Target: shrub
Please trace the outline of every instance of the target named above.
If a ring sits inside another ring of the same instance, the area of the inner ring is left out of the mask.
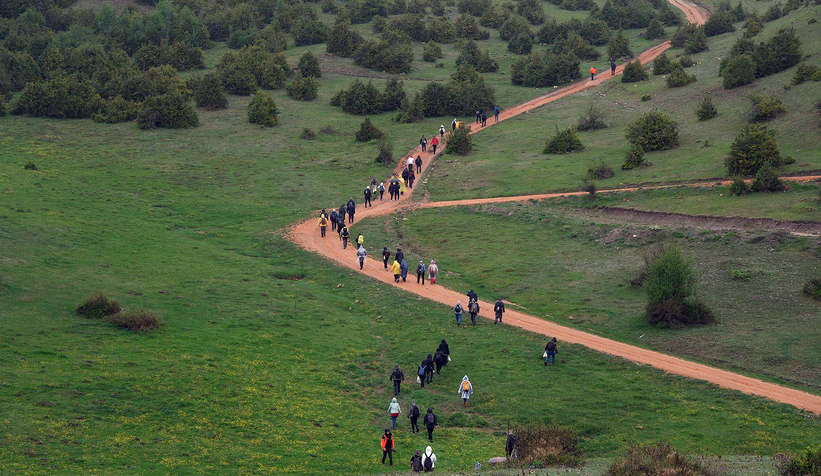
[[[302,76],[308,78],[321,78],[322,74],[318,60],[309,50],[300,57],[298,65],[298,69]]]
[[[633,53],[630,48],[629,41],[624,35],[623,29],[619,29],[615,36],[611,37],[608,47],[608,57],[617,59],[633,57]]]
[[[425,103],[421,95],[418,92],[411,101],[404,100],[400,114],[396,117],[397,122],[406,123],[414,123],[423,120],[425,116]]]
[[[579,445],[578,437],[572,429],[559,426],[555,424],[548,425],[541,421],[537,421],[526,425],[514,425],[512,430],[518,439],[516,444],[519,454],[519,462],[526,467],[535,466],[537,462],[541,462],[541,466],[577,466],[581,461],[583,456]]]
[[[96,122],[101,123],[119,123],[133,120],[138,116],[140,103],[124,99],[120,96],[116,96],[102,101],[98,112],[92,115],[92,119]]]
[[[257,88],[270,89],[279,89],[285,86],[287,74],[290,69],[283,53],[273,53],[258,45],[243,47],[237,52],[228,52],[221,57],[217,65],[217,71],[220,72],[225,89],[232,94],[245,95],[251,95]]]
[[[696,108],[695,113],[699,121],[704,121],[713,118],[717,115],[717,110],[713,103],[711,94],[709,92],[704,95],[699,103],[698,107]]]
[[[518,0],[517,9],[517,13],[529,21],[532,25],[541,25],[547,20],[544,12],[544,8],[540,0]]]
[[[669,116],[657,111],[653,111],[644,114],[639,119],[627,125],[626,132],[626,137],[630,143],[640,146],[645,152],[660,150],[666,150],[679,146],[677,125]]]
[[[202,80],[192,76],[190,87],[192,91],[194,100],[197,106],[213,110],[227,107],[228,101],[223,88],[221,77],[217,72],[212,71],[204,75]]]
[[[821,81],[821,73],[817,65],[808,65],[805,61],[798,64],[791,82],[792,85],[798,85],[810,80],[815,81]]]
[[[318,80],[313,77],[304,77],[300,71],[297,71],[294,76],[291,82],[286,86],[286,90],[289,96],[296,100],[310,101],[316,99],[319,85]]]
[[[747,176],[754,175],[764,166],[778,167],[783,164],[784,159],[781,155],[775,137],[775,133],[764,125],[750,124],[745,126],[732,143],[730,152],[725,159],[725,164],[730,174]]]
[[[751,56],[745,55],[736,56],[729,59],[722,60],[720,71],[720,75],[722,76],[724,89],[731,89],[751,83],[755,80],[755,64]]]
[[[566,83],[581,78],[580,63],[578,58],[572,54],[556,54],[550,50],[543,53],[533,53],[525,57],[518,58],[513,62],[510,75],[512,84],[530,87],[547,87]]]
[[[798,64],[803,56],[800,40],[797,37],[793,28],[786,28],[780,30],[772,37],[767,41],[756,45],[752,54],[756,67],[756,79],[778,73]]]
[[[396,79],[389,79],[386,84],[384,93],[382,97],[382,101],[383,111],[387,112],[399,110],[406,99],[407,95],[404,89],[404,81]]]
[[[450,43],[456,40],[457,36],[456,27],[446,16],[441,18],[434,18],[429,21],[428,28],[429,40],[441,43]]]
[[[476,43],[470,40],[465,43],[459,56],[456,58],[456,66],[465,65],[472,66],[477,72],[484,73],[497,71],[499,66],[497,62],[491,58],[488,50],[480,51]]]
[[[627,63],[624,68],[621,80],[624,83],[639,82],[648,79],[648,74],[644,69],[640,61],[636,59],[636,61]]]
[[[144,332],[152,330],[159,329],[161,325],[156,315],[150,311],[139,309],[122,312],[118,312],[107,316],[104,319],[108,322],[136,333]]]
[[[734,30],[734,22],[739,21],[733,13],[726,9],[722,9],[710,16],[704,26],[705,35],[708,37],[716,36],[724,33],[733,32]]]
[[[295,46],[303,46],[323,43],[327,40],[329,33],[329,29],[327,25],[318,19],[313,19],[305,17],[301,17],[295,22],[290,31],[291,34],[294,38]]]
[[[528,54],[532,51],[533,42],[531,36],[525,33],[522,33],[508,43],[508,51],[517,54],[523,55]]]
[[[645,94],[640,97],[641,101],[644,102],[651,100],[652,96],[649,94]]]
[[[489,28],[499,29],[510,17],[510,13],[506,10],[498,11],[494,8],[490,8],[484,12],[479,21],[480,25]]]
[[[593,164],[588,167],[587,172],[585,178],[588,180],[601,180],[614,177],[615,175],[614,171],[612,167],[606,164],[602,160],[597,164]]]
[[[674,68],[673,64],[667,56],[665,52],[658,56],[657,56],[653,63],[653,75],[660,75],[669,74]]]
[[[477,109],[491,110],[496,102],[494,89],[485,82],[484,77],[477,72],[470,66],[459,66],[457,70],[446,84],[430,82],[426,85],[421,94],[421,100],[424,105],[424,117],[451,116],[465,116],[473,114]]]
[[[375,160],[379,164],[388,165],[393,164],[394,158],[393,154],[394,152],[394,143],[386,135],[377,140],[377,146],[378,154]]]
[[[690,84],[696,81],[696,76],[687,74],[683,68],[677,68],[666,77],[666,83],[668,88],[682,87]]]
[[[89,318],[99,319],[119,312],[123,309],[121,305],[118,301],[106,297],[103,293],[98,291],[93,294],[79,305],[75,309],[76,314]]]
[[[735,196],[741,196],[750,193],[750,188],[744,178],[740,176],[735,176],[730,186],[730,192]]]
[[[577,135],[576,128],[572,127],[559,131],[556,125],[556,134],[546,142],[546,145],[543,151],[544,154],[563,154],[585,150],[584,147]]]
[[[364,41],[361,35],[357,31],[352,29],[350,21],[346,20],[337,20],[327,38],[326,47],[326,52],[343,57],[352,57],[355,52]]]
[[[479,28],[473,16],[466,14],[462,14],[454,23],[457,38],[460,38],[476,40],[485,40],[490,38],[490,32],[486,30]]]
[[[390,36],[387,32],[383,32],[383,39],[379,41],[369,40],[364,41],[354,54],[355,64],[369,69],[396,74],[406,74],[410,72],[413,55],[410,38],[403,34],[394,34]]]
[[[692,57],[688,55],[684,55],[679,59],[679,64],[684,68],[688,68],[693,66],[697,63],[692,59]]]
[[[434,62],[438,59],[444,57],[441,48],[436,43],[431,40],[424,45],[423,50],[423,61],[428,62]]]
[[[16,114],[25,114],[37,117],[68,118],[90,118],[99,108],[101,104],[101,98],[92,83],[78,74],[67,76],[61,73],[55,78],[45,82],[32,82],[27,84],[17,99],[16,106],[12,112]]]
[[[580,186],[580,191],[587,192],[591,198],[595,196],[597,189],[595,181],[585,178],[582,182]]]
[[[603,129],[609,126],[607,114],[601,108],[597,108],[593,102],[590,102],[577,123],[576,128],[579,131],[586,131]]]
[[[142,108],[137,116],[137,124],[140,129],[167,128],[173,128],[175,129],[195,127],[199,125],[199,120],[196,111],[191,105],[187,96],[174,93],[168,93],[158,96],[151,96],[145,99],[142,104]]]
[[[647,28],[643,37],[647,40],[664,39],[666,35],[663,27],[661,23],[658,19],[653,19],[650,24]]]
[[[623,170],[629,170],[637,167],[643,164],[644,160],[644,150],[638,145],[632,144],[630,150],[626,154],[622,167]]]
[[[458,12],[462,14],[467,13],[477,17],[482,16],[487,10],[492,9],[492,4],[490,0],[458,0],[456,3]]]
[[[309,128],[303,128],[301,134],[300,133],[300,138],[304,140],[315,140],[317,136],[315,131]]]
[[[636,444],[632,445],[626,450],[625,454],[618,457],[605,472],[603,476],[633,476],[638,474],[649,475],[715,476],[715,472],[695,461],[681,454],[666,443],[659,443],[646,445]]]
[[[751,187],[754,192],[772,192],[783,191],[786,187],[783,181],[780,180],[778,176],[777,171],[773,166],[763,166],[758,171]]]
[[[371,122],[369,118],[366,117],[364,121],[361,123],[359,131],[356,132],[355,137],[356,141],[363,142],[369,142],[369,141],[381,138],[386,134],[382,131]]]
[[[684,257],[679,249],[674,247],[669,247],[647,267],[646,274],[643,285],[648,297],[646,319],[649,324],[674,327],[691,324],[707,324],[715,321],[712,311],[696,299],[697,279],[692,267],[692,260]]]
[[[751,272],[737,270],[733,270],[732,272],[731,279],[734,280],[742,281],[746,281],[750,280],[751,276]]]
[[[370,81],[366,84],[362,83],[357,77],[351,83],[348,88],[341,90],[331,98],[331,105],[342,107],[343,111],[350,114],[363,115],[377,114],[383,111],[383,98],[382,94]]]
[[[38,171],[36,164],[32,161],[28,161],[24,166],[24,170]]]
[[[821,279],[811,279],[804,285],[803,289],[803,293],[808,296],[816,300],[821,300]],[[800,475],[807,474],[805,473],[794,473]]]
[[[751,102],[751,107],[745,115],[748,123],[766,122],[775,118],[782,113],[786,112],[781,100],[777,96],[770,94],[755,95],[750,98]]]
[[[703,27],[689,23],[678,28],[671,38],[671,43],[674,48],[684,48],[685,54],[692,54],[707,50],[706,37]]]
[[[271,127],[277,125],[279,112],[275,102],[269,93],[261,90],[258,90],[249,104],[247,110],[248,119],[250,123],[267,127]]]
[[[472,149],[472,137],[470,134],[471,128],[467,125],[447,133],[446,138],[445,154],[453,154],[466,155],[470,153]]]

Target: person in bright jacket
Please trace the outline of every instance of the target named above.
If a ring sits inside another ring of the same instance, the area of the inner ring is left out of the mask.
[[[356,243],[358,247],[364,245],[364,238],[362,234],[360,233],[359,233],[356,240]]]
[[[398,403],[396,398],[394,397],[389,405],[388,412],[390,414],[392,422],[392,427],[395,431],[396,425],[396,420],[401,414],[401,409]]]
[[[409,268],[408,264],[405,259],[402,259],[401,264],[400,262],[401,270],[401,276],[403,283],[404,281],[405,283],[408,272],[408,268]]]
[[[434,155],[436,154],[436,150],[439,143],[439,141],[437,137],[435,135],[431,140],[432,151]],[[421,172],[421,164],[417,164],[420,166],[420,174]]]
[[[432,472],[435,466],[436,456],[433,452],[431,447],[427,446],[423,455],[422,456],[422,464],[425,472]]]
[[[398,261],[394,260],[393,264],[391,266],[391,271],[394,275],[395,283],[399,283],[400,276],[401,272],[401,266]]]
[[[390,465],[393,466],[392,458],[392,454],[394,450],[394,444],[393,437],[391,433],[391,430],[386,428],[381,440],[381,445],[383,452],[382,464],[386,463],[385,462],[385,457],[389,455],[390,461]]]
[[[348,240],[350,236],[350,234],[346,226],[342,225],[340,226],[342,226],[340,234],[340,238],[342,239],[343,245],[343,249],[346,249]]]
[[[321,232],[321,237],[325,238],[326,234],[326,231],[328,223],[328,219],[327,215],[323,214],[319,219],[319,225]]]
[[[365,258],[367,255],[367,253],[364,247],[365,246],[360,245],[357,251],[357,256],[359,261],[360,269],[363,269]]]
[[[433,259],[431,261],[428,267],[428,271],[430,282],[431,284],[435,284],[438,271],[438,267]]]
[[[420,283],[420,278],[421,280],[421,284],[424,285],[425,283],[425,273],[426,269],[424,263],[423,265],[423,261],[420,260],[420,261],[417,267],[417,283]]]
[[[459,386],[458,392],[460,393],[462,398],[464,402],[464,406],[466,406],[468,400],[473,392],[472,386],[467,375],[465,375],[462,380]]]

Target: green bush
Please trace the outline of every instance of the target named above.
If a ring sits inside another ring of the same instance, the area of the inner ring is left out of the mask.
[[[580,63],[579,59],[573,54],[556,54],[549,50],[542,53],[537,52],[517,59],[513,62],[510,75],[512,84],[530,87],[548,87],[566,83],[581,78]]]
[[[524,33],[522,33],[508,43],[508,51],[516,54],[523,55],[530,54],[532,50],[533,42],[531,36]]]
[[[387,137],[388,136],[384,136],[377,140],[377,147],[378,153],[376,159],[376,163],[385,165],[389,165],[393,164],[394,160],[394,142]]]
[[[140,104],[136,102],[124,99],[120,96],[116,96],[102,101],[98,112],[93,114],[92,118],[95,122],[102,123],[119,123],[133,120],[138,116]]]
[[[382,110],[386,112],[396,111],[401,109],[403,102],[406,101],[407,95],[404,88],[404,80],[391,79],[386,82],[385,90],[382,96]]]
[[[652,96],[649,94],[645,94],[640,97],[641,101],[644,102],[651,100]]]
[[[384,137],[385,133],[372,123],[367,116],[364,121],[361,123],[360,128],[355,134],[356,141],[363,142],[367,142]]]
[[[703,96],[698,106],[695,111],[696,116],[699,121],[703,121],[708,120],[714,118],[717,114],[717,109],[713,103],[711,94],[709,92]]]
[[[159,320],[153,312],[139,309],[122,312],[118,312],[107,316],[104,319],[108,322],[136,333],[146,332],[152,330],[159,329],[161,325]]]
[[[122,308],[121,304],[117,301],[106,297],[103,293],[98,291],[78,305],[75,310],[76,314],[89,318],[99,319],[120,312]]]
[[[720,74],[723,79],[723,85],[724,89],[731,89],[751,83],[755,80],[755,72],[756,68],[751,55],[746,54],[722,60],[720,70]]]
[[[24,165],[24,170],[38,171],[36,164],[33,161],[29,161],[25,164]]]
[[[459,66],[457,70],[444,85],[438,82],[429,82],[421,92],[421,99],[424,105],[424,117],[453,116],[468,116],[474,114],[477,109],[490,110],[496,105],[495,90],[486,83],[483,76],[470,66]]]
[[[399,114],[396,118],[397,122],[406,123],[414,123],[422,121],[425,116],[425,102],[421,94],[417,93],[411,101],[405,100]]]
[[[299,58],[298,69],[304,78],[321,78],[322,76],[321,69],[317,58],[309,51],[307,51]]]
[[[493,7],[491,0],[458,0],[456,4],[459,14],[469,13],[469,14],[477,17],[482,16],[485,12]]]
[[[731,275],[731,279],[733,280],[742,281],[746,281],[750,280],[751,276],[751,272],[737,270],[733,270]]]
[[[579,189],[583,192],[587,192],[591,198],[595,196],[597,189],[595,181],[591,180],[587,178],[584,178],[581,183]]]
[[[704,466],[699,462],[681,454],[666,443],[657,443],[648,445],[636,444],[631,445],[624,454],[618,457],[605,472],[603,476],[669,475],[688,476],[715,476],[716,472]]]
[[[679,59],[679,64],[684,68],[688,68],[693,66],[697,63],[692,59],[692,57],[688,55],[684,55]]]
[[[486,30],[479,28],[473,16],[468,14],[464,14],[457,18],[454,24],[456,31],[456,36],[459,38],[477,40],[486,40],[490,38],[490,32]]]
[[[653,63],[653,75],[663,75],[668,74],[673,71],[674,66],[673,65],[674,63],[670,61],[665,52],[658,56],[657,56]]]
[[[406,74],[410,72],[413,58],[412,44],[408,35],[392,33],[386,30],[383,34],[383,39],[379,41],[371,40],[365,40],[354,54],[355,64],[370,69],[395,74]]]
[[[683,68],[677,68],[672,71],[666,78],[666,83],[668,88],[682,87],[690,84],[696,81],[696,76],[687,74]]]
[[[143,101],[141,109],[137,116],[137,124],[140,129],[164,128],[181,129],[195,127],[199,125],[199,121],[197,113],[190,103],[189,98],[185,95],[173,93],[167,93],[162,95],[148,97]]]
[[[575,127],[572,127],[559,131],[557,126],[556,129],[556,133],[551,139],[547,140],[546,145],[543,151],[544,154],[563,154],[580,151],[584,150],[584,146],[578,137]]]
[[[744,116],[748,123],[754,123],[770,121],[786,111],[781,100],[777,96],[770,94],[751,95],[751,107]]]
[[[588,167],[587,172],[585,178],[588,180],[601,180],[614,177],[615,173],[612,167],[606,164],[602,160],[597,164],[593,164]]]
[[[668,116],[658,111],[652,111],[642,115],[639,119],[629,124],[626,129],[626,137],[630,143],[639,146],[646,152],[671,149],[679,145],[677,124]]]
[[[782,476],[817,476],[821,475],[821,445],[807,447],[803,452],[791,457],[786,465],[780,472]],[[816,281],[821,284],[820,280],[812,280]]]
[[[752,190],[756,192],[772,192],[783,191],[786,187],[783,181],[780,180],[778,176],[777,171],[773,166],[764,166],[759,169],[751,186]]]
[[[492,59],[488,50],[480,51],[478,47],[474,41],[470,40],[464,44],[461,52],[456,61],[456,66],[467,65],[472,66],[477,72],[484,73],[497,71],[499,66],[496,60]]]
[[[456,25],[446,17],[440,18],[432,18],[428,23],[428,28],[429,40],[439,43],[451,43],[455,41],[457,37]]]
[[[684,257],[678,248],[672,247],[663,250],[660,256],[648,265],[643,285],[648,297],[646,320],[650,325],[677,327],[684,325],[701,324],[709,324],[715,320],[713,313],[708,307],[696,299],[697,279],[692,267],[692,260]]]
[[[277,125],[279,112],[275,102],[269,93],[258,89],[248,106],[247,113],[249,122],[253,124],[258,124],[262,126],[269,127]]]
[[[730,152],[725,159],[725,165],[731,175],[751,176],[756,174],[764,166],[780,167],[784,160],[780,153],[774,131],[768,129],[766,125],[754,124],[747,124],[735,138],[731,146]]]
[[[197,106],[211,110],[221,109],[227,107],[228,101],[224,91],[221,75],[218,72],[212,71],[205,74],[201,80],[194,75],[189,81],[189,86],[192,91],[192,96]]]
[[[423,48],[423,61],[428,62],[434,62],[438,59],[444,57],[440,46],[431,40],[426,43]]]
[[[512,15],[508,20],[504,22],[499,29],[499,35],[502,40],[507,41],[513,40],[522,34],[528,35],[532,37],[533,35],[530,29],[530,26],[527,20],[521,16],[517,15]]]
[[[468,126],[464,126],[453,131],[448,132],[446,136],[446,142],[445,153],[449,154],[468,155],[472,150],[472,137],[470,134],[471,128]]]
[[[310,101],[316,99],[319,85],[319,81],[313,77],[304,77],[299,69],[294,75],[292,80],[286,87],[286,91],[290,97],[296,100]]]
[[[387,22],[383,30],[383,34],[387,30],[404,33],[414,41],[422,43],[426,42],[430,39],[428,29],[422,15],[412,14],[406,14],[391,19]]]
[[[648,79],[648,74],[644,69],[640,61],[636,59],[636,61],[627,63],[624,68],[621,80],[624,83],[639,82]]]
[[[315,140],[317,136],[315,131],[309,128],[303,128],[301,133],[300,136],[303,140]]]
[[[555,424],[547,424],[539,420],[522,425],[518,424],[513,426],[512,431],[516,436],[519,456],[518,460],[512,460],[525,467],[562,466],[577,466],[582,460],[583,455],[579,446],[579,438],[572,429],[559,426]],[[542,465],[536,466],[538,461]]]
[[[708,37],[716,36],[725,33],[734,32],[734,22],[739,21],[736,17],[729,9],[721,9],[713,14],[711,14],[704,26],[705,35]]]
[[[674,48],[684,48],[685,54],[693,54],[707,50],[706,34],[703,27],[689,23],[678,28],[671,38],[671,43]]]
[[[798,64],[791,82],[792,85],[798,85],[808,81],[821,81],[821,71],[818,66],[812,65],[808,65],[805,61]]]
[[[357,115],[368,115],[377,114],[383,112],[383,98],[382,94],[370,81],[366,84],[362,83],[357,77],[351,83],[347,89],[343,89],[336,93],[331,99],[331,105],[341,107],[344,112]]]
[[[740,176],[735,176],[730,186],[730,192],[735,196],[741,196],[747,194],[751,192],[751,190],[744,178]]]
[[[489,28],[499,29],[510,17],[509,11],[504,9],[500,12],[494,8],[486,10],[479,20],[480,25]]]
[[[328,36],[326,44],[326,52],[343,57],[352,57],[359,47],[364,41],[362,37],[356,30],[352,29],[350,21],[346,20],[337,20]]]
[[[594,103],[590,102],[583,113],[580,117],[575,128],[579,131],[583,131],[598,130],[606,128],[609,126],[607,113],[600,108],[596,107]]]
[[[619,29],[615,35],[610,40],[608,47],[608,57],[617,59],[622,58],[630,58],[634,56],[629,44],[629,40],[625,37],[622,29]]]
[[[323,43],[327,40],[329,33],[329,29],[327,25],[320,20],[303,17],[301,17],[293,25],[290,32],[294,38],[295,46],[304,46]]]
[[[228,52],[219,59],[216,70],[221,74],[223,85],[229,93],[241,95],[251,95],[257,88],[270,89],[279,89],[285,86],[287,75],[290,69],[283,53],[273,53],[258,45],[243,47],[237,52]]]
[[[626,154],[622,167],[623,170],[629,170],[641,166],[644,162],[644,150],[638,145],[632,144],[630,150]]]
[[[542,25],[546,20],[543,4],[538,0],[518,0],[516,9],[518,14],[525,18],[533,25]]]
[[[803,289],[803,293],[808,296],[816,300],[821,300],[821,279],[811,279],[804,285]],[[809,473],[800,472],[795,473],[785,473],[790,474],[803,475]]]
[[[45,82],[36,82],[28,83],[17,99],[13,114],[25,114],[36,117],[69,118],[89,118],[99,110],[102,100],[92,83],[78,74],[67,76],[61,73],[55,78]]]
[[[644,38],[647,40],[664,39],[666,35],[663,27],[661,23],[658,19],[653,19],[650,24],[645,31]]]

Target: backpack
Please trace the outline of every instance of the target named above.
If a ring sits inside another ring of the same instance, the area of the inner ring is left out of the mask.
[[[478,303],[475,301],[471,301],[471,302],[469,305],[469,309],[471,313],[477,313],[479,312],[478,307]]]
[[[455,313],[459,313],[459,314],[463,313],[463,309],[461,305],[462,304],[457,304],[454,309]]]
[[[384,185],[380,184],[379,186],[379,190],[380,192],[384,192],[385,190]]]
[[[551,340],[552,341],[549,341],[546,347],[546,350],[551,352],[555,352],[556,348],[557,347],[556,342]]]
[[[420,416],[420,412],[419,407],[414,405],[411,409],[411,417],[413,418],[417,418]]]
[[[425,374],[425,366],[421,364],[420,364],[418,372],[419,377],[420,376],[424,376]]]
[[[433,462],[431,458],[425,454],[425,457],[423,465],[425,470],[430,472],[433,468]]]
[[[433,413],[427,413],[425,417],[425,425],[427,426],[431,426],[435,425],[435,418]]]
[[[463,381],[462,383],[462,387],[461,387],[463,392],[469,392],[470,390],[470,385],[469,381]]]
[[[327,225],[327,221],[325,217],[323,216],[320,220],[320,224],[321,226],[325,226]]]

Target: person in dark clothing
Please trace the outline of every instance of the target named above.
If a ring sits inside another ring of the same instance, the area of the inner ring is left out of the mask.
[[[401,263],[402,260],[404,260],[404,254],[401,248],[397,248],[395,259]]]
[[[346,249],[348,240],[350,236],[349,232],[346,226],[342,225],[340,236],[342,240],[343,244],[343,249]]]
[[[337,229],[340,241],[341,239],[342,241],[342,230],[344,227],[344,214],[341,215],[337,214]]]
[[[411,459],[411,468],[413,473],[421,473],[423,470],[421,451],[417,449],[414,455]]]
[[[409,166],[408,181],[409,188],[413,188],[413,186],[416,176],[415,178],[415,173],[413,170],[412,166]]]
[[[422,261],[420,261],[417,267],[417,283],[419,283],[421,278],[421,284],[424,285],[426,268]]]
[[[378,185],[379,197],[380,201],[383,200],[383,195],[385,191],[384,183],[380,182],[379,187]]]
[[[501,323],[502,321],[502,315],[505,311],[505,307],[501,297],[496,301],[494,308],[495,314],[495,319],[494,323]]]
[[[354,221],[355,207],[355,203],[351,197],[347,203],[348,222],[352,224]]]
[[[512,457],[516,442],[516,436],[509,432],[506,442],[506,446],[505,449],[507,458],[511,458]]]
[[[370,187],[366,187],[364,190],[364,197],[365,207],[372,206],[371,202],[372,192]]]
[[[421,151],[424,152],[426,152],[427,140],[424,134],[420,140]]]
[[[421,174],[422,170],[422,165],[423,163],[420,155],[417,155],[417,157],[415,161],[416,169],[417,173]],[[435,153],[435,144],[433,152]]]
[[[481,109],[477,109],[476,112],[476,123],[479,124],[481,120]]]
[[[412,433],[419,433],[418,421],[420,414],[420,408],[416,405],[415,400],[412,400],[410,407],[408,411],[408,417],[411,421]]]
[[[468,310],[471,315],[471,320],[474,327],[476,324],[476,318],[479,312],[479,308],[478,301],[474,300],[471,300],[468,306]]]
[[[433,412],[432,408],[428,408],[423,422],[428,432],[428,437],[430,442],[432,442],[432,434],[434,429],[438,426],[436,417]]]
[[[388,262],[391,254],[387,249],[386,247],[383,247],[382,255],[383,259],[384,267],[387,271],[388,267]]]
[[[346,209],[346,205],[342,204],[339,208],[338,214],[339,212],[340,220],[342,225],[345,225]]]
[[[544,365],[547,366],[549,361],[552,357],[552,364],[555,365],[555,356],[557,353],[557,340],[554,336],[547,344],[545,348],[546,355]]]
[[[395,396],[399,394],[401,390],[401,382],[404,381],[404,375],[397,363],[394,368],[392,372],[390,377],[393,382],[394,388],[394,392]]]
[[[440,375],[441,368],[447,365],[447,356],[441,350],[437,350],[434,356],[434,361],[436,368],[436,373]]]
[[[451,125],[452,129],[452,131],[455,131],[457,127],[457,120],[454,118]]]
[[[471,290],[467,293],[467,296],[469,301],[473,300],[478,301],[478,296],[473,289],[469,289]]]
[[[425,375],[428,383],[432,383],[433,379],[433,375],[435,368],[433,359],[431,354],[428,354],[426,359],[422,362],[425,367]]]
[[[390,465],[393,466],[392,458],[392,454],[394,450],[394,444],[392,435],[391,430],[386,428],[383,437],[382,435],[381,445],[383,452],[382,464],[384,464],[386,456],[389,457]]]
[[[406,187],[408,184],[409,172],[407,168],[404,168],[402,172],[402,179],[404,180]]]
[[[461,319],[464,312],[464,309],[460,301],[457,301],[457,303],[454,308],[453,310],[455,314],[456,322],[456,323],[458,327],[461,323]]]
[[[487,113],[484,111],[482,111],[481,118],[481,123],[482,127],[485,127],[487,122]]]
[[[331,223],[332,231],[336,231],[338,222],[338,214],[336,209],[332,209],[332,210],[329,217],[330,223]]]
[[[418,376],[421,384],[421,388],[425,388],[427,369],[426,360],[423,360],[421,364],[419,365],[417,373]]]
[[[500,111],[498,107],[498,106],[494,108],[494,114],[495,122],[498,122],[499,118],[499,115]]]
[[[612,76],[614,76],[616,71],[616,65],[615,58],[611,57],[610,59],[611,75]]]
[[[445,339],[442,339],[442,340],[437,349],[437,350],[441,350],[446,356],[449,356],[450,354],[449,346]]]

